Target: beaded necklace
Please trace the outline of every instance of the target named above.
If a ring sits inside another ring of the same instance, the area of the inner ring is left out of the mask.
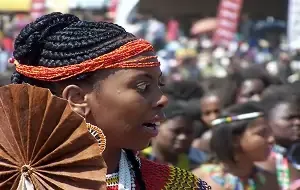
[[[121,154],[121,158],[119,162],[119,171],[115,173],[106,175],[107,189],[124,190],[135,190],[136,188],[135,180],[135,176],[132,165],[131,164],[130,165],[126,155],[126,154],[122,149]],[[140,159],[136,157],[136,159],[138,159],[139,164],[141,167]]]
[[[276,162],[276,169],[277,179],[280,186],[282,190],[288,190],[290,186],[290,172],[288,163],[288,159],[283,155],[285,155],[287,151],[286,148],[282,147],[278,145],[275,145],[273,148],[272,156],[275,158]]]

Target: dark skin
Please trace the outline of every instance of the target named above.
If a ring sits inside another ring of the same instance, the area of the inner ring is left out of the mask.
[[[102,129],[107,139],[107,147],[103,154],[105,160],[108,167],[108,173],[115,172],[118,167],[121,149],[124,148],[136,151],[141,150],[147,147],[152,137],[157,136],[157,131],[150,130],[142,125],[143,123],[152,122],[158,122],[163,119],[162,109],[167,103],[167,97],[163,95],[160,89],[161,81],[161,72],[159,67],[153,67],[149,68],[117,69],[109,69],[95,72],[92,79],[93,85],[85,83],[77,85],[70,84],[64,86],[62,93],[62,97],[68,100],[74,111],[86,118],[87,122],[97,126]]]
[[[175,118],[169,119],[161,124],[159,128],[159,133],[157,137],[153,139],[152,144],[153,149],[153,153],[158,160],[162,162],[169,163],[175,165],[177,164],[177,157],[179,154],[188,152],[193,138],[194,129],[193,128],[193,121],[187,117],[181,116],[176,116]]]
[[[263,81],[262,81],[259,79],[250,79],[243,81],[243,83],[242,83],[238,93],[237,96],[237,103],[245,103],[251,101],[258,101],[261,99],[261,95],[265,88]]]
[[[290,148],[293,143],[300,142],[300,109],[299,104],[295,103],[282,102],[278,104],[270,111],[269,116],[269,125],[271,126],[273,134],[274,134],[276,143],[288,149]],[[257,164],[266,170],[272,172],[276,173],[276,161],[274,157],[270,157],[267,161]],[[295,181],[295,180],[300,178],[300,172],[298,171],[289,163],[290,174],[291,182]]]
[[[292,104],[286,103],[285,103],[284,102],[279,104],[271,111],[270,116],[269,122],[275,137],[276,137],[276,142],[280,145],[289,148],[292,144],[296,142],[300,142],[300,108],[299,103]]]

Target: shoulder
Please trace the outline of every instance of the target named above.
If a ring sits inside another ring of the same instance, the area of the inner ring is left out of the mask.
[[[221,172],[222,169],[220,165],[216,164],[204,164],[192,171],[192,173],[196,175],[197,177],[202,178],[211,174],[212,173],[216,173]]]
[[[145,181],[148,190],[149,189],[163,189],[167,190],[172,189],[185,189],[187,188],[192,189],[207,190],[211,189],[207,184],[207,183],[199,179],[193,174],[192,173],[182,169],[175,167],[157,163],[147,160],[148,159],[141,158],[141,170],[143,178]]]

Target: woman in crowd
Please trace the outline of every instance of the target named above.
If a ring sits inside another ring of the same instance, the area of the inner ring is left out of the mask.
[[[191,148],[191,144],[194,138],[195,131],[194,120],[195,120],[194,116],[198,116],[200,113],[196,114],[194,110],[190,110],[191,107],[188,103],[180,101],[171,101],[166,108],[163,109],[166,117],[166,119],[159,127],[159,135],[152,140],[151,146],[142,151],[142,155],[151,160],[159,162],[173,165],[183,169],[190,170],[194,169],[204,162],[206,158],[205,154],[201,152],[196,149]],[[198,108],[198,112],[200,112],[199,107]]]
[[[162,120],[162,109],[167,103],[167,99],[161,92],[161,76],[160,65],[154,53],[153,47],[147,42],[127,32],[121,27],[112,23],[80,21],[75,15],[56,13],[51,13],[40,18],[26,26],[16,38],[14,56],[10,61],[15,63],[16,71],[12,76],[12,83],[27,83],[46,88],[56,95],[68,100],[73,109],[85,118],[90,123],[102,129],[107,138],[107,147],[103,155],[108,167],[107,183],[108,189],[182,189],[186,188],[195,189],[210,189],[207,185],[189,172],[170,166],[157,164],[147,160],[136,157],[136,152],[147,147],[151,138],[158,134],[157,123]]]
[[[194,173],[199,177],[201,177],[209,182],[214,190],[241,190],[245,189],[254,190],[258,190],[270,189],[275,190],[279,188],[276,185],[276,177],[269,173],[263,171],[254,165],[254,162],[266,160],[270,152],[273,141],[270,130],[268,127],[264,118],[263,110],[255,103],[250,102],[248,103],[235,105],[229,108],[217,119],[212,122],[214,126],[211,142],[211,148],[219,162],[219,164],[206,164],[195,170]]]
[[[263,163],[260,163],[261,166],[270,171],[275,171],[277,175],[278,182],[282,190],[286,190],[290,188],[293,184],[295,185],[300,178],[300,174],[299,167],[300,163],[299,158],[299,154],[300,140],[300,92],[299,88],[295,88],[296,84],[286,85],[270,87],[263,95],[262,104],[266,110],[268,122],[272,130],[273,134],[275,138],[276,145],[274,147],[271,155],[267,162]]]

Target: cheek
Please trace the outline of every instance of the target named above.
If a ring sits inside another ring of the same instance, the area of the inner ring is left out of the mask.
[[[136,95],[133,93],[121,93],[123,94],[115,95],[108,95],[98,100],[98,106],[99,107],[95,108],[95,113],[99,116],[98,120],[106,120],[107,122],[111,122],[115,123],[122,122],[123,124],[121,125],[128,125],[145,122],[145,117],[149,116],[149,109],[151,109],[148,103],[145,99],[140,96]],[[101,101],[101,99],[105,100],[106,101]]]
[[[288,128],[289,124],[290,123],[286,120],[282,119],[278,119],[273,122],[277,125],[275,126],[277,126],[282,129],[284,129]]]
[[[158,135],[162,141],[165,140],[175,139],[176,137],[173,132],[167,129],[160,129],[159,131],[159,135]]]
[[[262,137],[257,135],[253,135],[253,136],[248,138],[247,142],[244,142],[242,146],[243,151],[252,158],[253,161],[261,161],[267,158],[270,152],[270,148],[268,142],[267,144],[267,140]]]
[[[290,133],[292,132],[292,128],[290,127],[291,123],[288,121],[283,119],[280,119],[276,120],[270,123],[270,125],[272,128],[272,132],[276,135],[282,136],[283,134]]]
[[[159,144],[167,146],[171,146],[175,140],[176,138],[176,136],[171,132],[167,130],[159,130],[159,133],[157,137],[156,136],[156,141],[160,143]]]

